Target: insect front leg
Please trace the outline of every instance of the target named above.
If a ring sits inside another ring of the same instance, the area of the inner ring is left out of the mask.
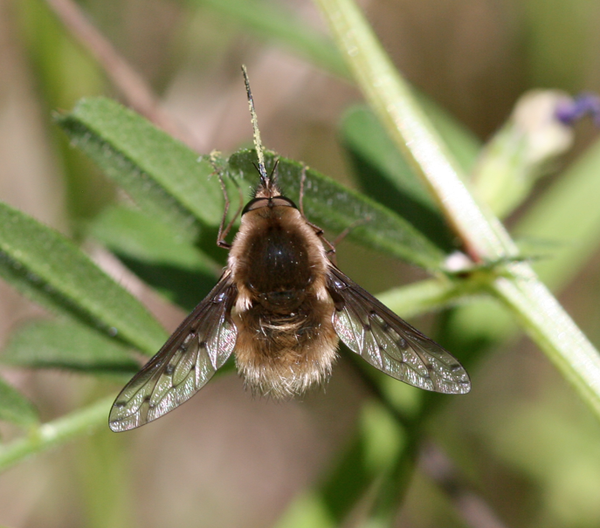
[[[242,188],[233,180],[238,190],[239,194],[240,204],[233,217],[230,222],[226,225],[226,220],[230,204],[230,202],[224,180],[221,174],[219,174],[219,180],[222,190],[224,198],[224,210],[219,229],[217,239],[217,245],[222,248],[231,249],[231,244],[225,241],[237,218],[240,214],[244,205]]]

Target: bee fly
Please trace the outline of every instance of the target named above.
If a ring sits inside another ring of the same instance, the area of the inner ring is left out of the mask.
[[[267,175],[253,101],[246,70],[242,66],[252,119],[260,179],[254,198],[243,207],[239,231],[230,246],[223,240],[231,225],[224,229],[225,214],[220,228],[219,245],[230,249],[227,266],[216,286],[182,323],[161,349],[123,389],[113,405],[109,420],[110,429],[117,432],[133,429],[160,417],[194,396],[234,352],[238,369],[251,389],[276,398],[286,398],[302,394],[310,387],[327,380],[336,359],[339,340],[373,366],[394,378],[423,389],[450,394],[465,394],[471,389],[468,374],[453,356],[395,314],[345,275],[332,263],[322,242],[322,231],[308,221],[292,201],[281,193],[273,173]]]

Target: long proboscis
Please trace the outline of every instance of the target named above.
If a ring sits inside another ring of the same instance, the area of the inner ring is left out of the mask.
[[[262,143],[252,94],[247,70],[244,64],[241,68],[243,73],[251,117],[254,134],[254,143],[258,159],[258,169],[263,187],[269,187],[270,178],[269,177],[266,170],[264,156],[264,149]]]

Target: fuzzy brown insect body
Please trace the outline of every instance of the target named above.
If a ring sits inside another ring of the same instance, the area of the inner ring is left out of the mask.
[[[303,392],[314,383],[319,383],[329,376],[336,354],[338,339],[332,324],[333,302],[327,291],[328,260],[324,248],[313,227],[309,225],[292,202],[283,197],[275,185],[270,191],[261,185],[256,196],[243,213],[241,226],[232,246],[229,258],[232,280],[237,285],[238,295],[233,316],[238,332],[235,354],[238,368],[251,388],[276,397],[289,397]]]
[[[292,201],[281,194],[274,175],[267,174],[247,75],[244,68],[244,73],[255,133],[260,183],[252,200],[243,208],[240,228],[231,246],[223,240],[230,226],[224,229],[225,213],[220,230],[218,245],[230,248],[227,267],[215,287],[182,323],[161,349],[125,387],[114,402],[109,419],[109,427],[116,432],[128,430],[157,419],[186,401],[200,390],[233,353],[240,373],[253,391],[277,398],[285,398],[302,394],[310,387],[327,379],[336,358],[339,340],[373,366],[394,378],[423,389],[451,394],[464,394],[470,391],[470,381],[467,373],[457,360],[436,343],[408,324],[341,272],[329,259],[322,241],[322,231],[308,221]]]

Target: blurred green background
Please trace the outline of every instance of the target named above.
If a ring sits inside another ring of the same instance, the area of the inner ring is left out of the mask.
[[[148,427],[118,436],[107,429],[36,457],[6,472],[0,480],[0,524],[12,527],[122,527],[131,526],[266,527],[335,526],[340,520],[322,504],[330,483],[340,486],[338,499],[351,514],[345,525],[352,526],[369,497],[359,499],[341,486],[345,479],[332,477],[354,447],[357,431],[368,429],[377,453],[364,448],[362,464],[387,464],[403,441],[401,428],[378,415],[377,406],[365,405],[368,392],[345,362],[341,362],[325,391],[316,391],[300,401],[277,404],[249,396],[236,375],[220,376],[184,407]],[[251,142],[251,129],[238,66],[244,62],[249,68],[264,143],[279,154],[299,160],[349,185],[357,185],[340,140],[340,124],[345,111],[362,97],[323,54],[310,55],[310,44],[295,41],[282,20],[292,21],[316,47],[327,32],[318,12],[309,1],[280,1],[253,17],[247,0],[90,0],[78,2],[90,19],[152,87],[167,111],[192,133],[200,152],[232,151]],[[428,419],[425,431],[461,469],[470,486],[507,527],[597,527],[600,523],[600,425],[544,357],[527,339],[494,350],[470,369],[474,388],[467,397],[447,398]],[[484,141],[505,121],[519,95],[531,88],[557,88],[573,93],[600,89],[600,2],[573,0],[397,0],[361,2],[385,48],[407,78]],[[80,97],[101,94],[121,98],[98,65],[61,26],[41,0],[0,0],[0,198],[82,243],[99,262],[145,302],[168,329],[173,329],[185,313],[159,297],[86,236],[90,223],[120,194],[91,161],[72,148],[50,117],[55,110],[70,110]],[[5,378],[29,396],[46,421],[118,388],[118,384],[59,372],[2,368]],[[406,472],[406,490],[394,524],[403,527],[468,527],[449,495],[420,467]],[[339,247],[338,264],[373,294],[423,276],[420,271],[348,243]],[[562,292],[559,300],[593,342],[600,343],[600,279],[597,249],[590,247],[591,256]],[[0,285],[0,342],[20,323],[43,313],[4,284]],[[576,146],[554,171],[558,174],[586,151],[597,133],[586,121],[577,127]],[[535,201],[536,194],[508,220],[514,225]],[[558,176],[550,175],[535,191],[541,195]],[[433,331],[444,324],[426,319],[419,324]],[[343,478],[362,479],[356,465]],[[488,325],[474,316],[465,324]],[[576,241],[562,239],[550,242],[567,245]],[[0,429],[8,439],[14,431]],[[488,527],[482,514],[479,526]]]

